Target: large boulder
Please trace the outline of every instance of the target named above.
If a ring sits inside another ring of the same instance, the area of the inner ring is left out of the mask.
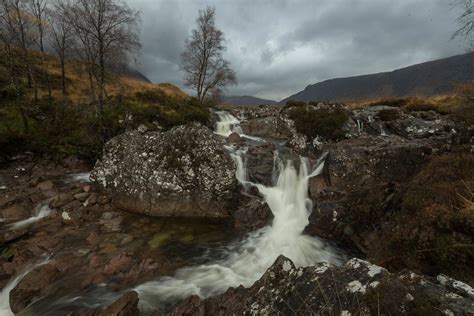
[[[154,216],[195,217],[222,219],[229,217],[229,210],[233,209],[234,197],[238,184],[235,178],[235,166],[230,156],[225,150],[221,142],[209,128],[196,123],[175,127],[165,132],[155,131],[131,131],[115,137],[106,144],[102,158],[96,164],[91,174],[91,179],[101,187],[111,193],[115,205],[123,209]]]
[[[242,287],[232,288],[223,294],[203,300],[193,296],[176,306],[171,315],[291,315],[299,314],[330,315],[386,314],[390,315],[474,315],[474,291],[469,285],[442,275],[435,278],[421,276],[411,272],[392,274],[383,268],[359,259],[352,259],[340,267],[321,263],[305,268],[298,268],[287,258],[280,256],[276,261],[256,283],[247,289]]]

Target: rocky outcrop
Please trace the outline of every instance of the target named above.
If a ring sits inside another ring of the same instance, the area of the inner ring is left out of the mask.
[[[276,261],[256,283],[247,289],[242,287],[229,289],[226,293],[203,300],[193,296],[176,306],[171,315],[297,315],[301,314],[336,315],[379,314],[396,315],[433,315],[437,314],[452,315],[474,315],[474,291],[469,285],[442,275],[432,278],[418,275],[408,271],[394,275],[383,268],[359,259],[351,259],[341,267],[333,266],[323,263],[304,268],[298,268],[287,258],[280,256]]]
[[[121,135],[114,138],[106,144],[102,158],[98,161],[91,174],[91,179],[105,190],[112,194],[114,204],[121,208],[154,216],[199,217],[220,219],[229,217],[229,212],[232,208],[234,193],[238,186],[235,176],[235,166],[229,155],[224,149],[221,143],[207,127],[197,124],[191,124],[184,126],[179,126],[165,132],[153,131],[148,132],[135,130]]]

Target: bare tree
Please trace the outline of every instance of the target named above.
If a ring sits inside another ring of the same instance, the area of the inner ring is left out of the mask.
[[[48,22],[51,33],[51,45],[60,60],[61,72],[61,83],[63,96],[67,95],[65,66],[67,57],[72,48],[74,43],[74,29],[72,24],[68,21],[66,12],[70,6],[70,2],[66,0],[57,0],[54,4],[52,8],[47,11]]]
[[[41,53],[41,58],[43,69],[45,73],[46,84],[48,89],[48,94],[51,98],[52,93],[47,66],[45,60],[45,56],[44,41],[46,26],[46,17],[45,17],[47,10],[47,0],[28,0],[29,11],[32,15],[34,19],[33,23],[36,27],[37,32],[36,35],[35,42],[39,49]]]
[[[35,88],[35,100],[37,97],[37,90],[30,62],[29,51],[32,36],[30,32],[32,25],[24,6],[24,3],[18,0],[0,0],[0,38],[10,66],[10,84],[16,92],[16,105],[20,113],[23,123],[24,130],[26,134],[29,132],[29,127],[27,115],[21,99],[22,95],[20,75],[15,65],[17,56],[19,51],[23,61],[26,66],[27,70],[28,85],[31,87],[33,81]]]
[[[103,108],[107,74],[108,69],[118,63],[126,63],[131,56],[140,46],[138,35],[139,12],[129,8],[125,2],[118,0],[77,0],[67,13],[68,22],[73,25],[75,32],[79,39],[82,45],[81,50],[90,66],[90,76],[94,76],[97,83],[98,91],[98,102],[99,112],[103,112]]]
[[[37,87],[30,56],[30,50],[34,43],[35,34],[33,18],[29,12],[25,0],[1,0],[1,4],[5,15],[4,19],[7,24],[8,31],[13,41],[13,45],[20,49],[22,60],[26,67],[28,86],[30,87],[34,86],[35,100],[37,99]]]
[[[469,41],[470,41],[471,46],[474,46],[474,41],[473,37],[474,33],[474,0],[457,0],[457,5],[461,7],[463,13],[458,17],[457,22],[458,20],[459,27],[455,33],[453,34],[453,38],[458,37],[462,37]]]
[[[192,31],[191,37],[186,40],[185,49],[181,57],[181,67],[185,74],[184,80],[186,85],[196,91],[198,99],[202,101],[206,98],[209,93],[216,94],[229,85],[237,83],[235,72],[230,67],[230,63],[226,60],[224,60],[222,55],[225,49],[223,32],[218,29],[215,25],[215,7],[207,7],[203,10],[200,10],[197,20],[197,28]]]

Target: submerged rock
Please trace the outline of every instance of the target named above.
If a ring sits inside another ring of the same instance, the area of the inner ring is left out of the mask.
[[[184,126],[179,126],[165,132],[154,131],[148,132],[131,131],[114,138],[106,144],[102,158],[97,163],[91,174],[91,179],[105,190],[111,193],[115,205],[121,208],[154,216],[195,217],[214,218],[219,219],[229,217],[229,212],[233,207],[234,193],[239,186],[235,178],[235,166],[232,160],[212,131],[206,127],[199,124],[192,124]]]
[[[340,267],[330,265],[326,263],[321,263],[305,268],[296,268],[290,259],[280,256],[276,261],[256,283],[247,289],[240,287],[236,289],[231,288],[223,294],[203,300],[194,295],[175,307],[171,315],[239,315],[293,315],[297,314],[338,315],[379,314],[403,315],[421,314],[426,315],[437,314],[441,311],[447,315],[473,315],[474,301],[469,285],[453,287],[454,281],[449,281],[445,276],[434,278],[420,276],[410,272],[392,274],[383,268],[359,259],[352,259]]]

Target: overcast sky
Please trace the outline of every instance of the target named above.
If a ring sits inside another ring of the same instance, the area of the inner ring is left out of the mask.
[[[170,82],[184,89],[182,74],[179,70],[179,59],[186,39],[194,27],[199,10],[210,4],[216,6],[217,26],[225,33],[227,49],[224,57],[229,60],[238,77],[239,85],[228,88],[227,95],[250,95],[279,100],[303,89],[308,85],[327,79],[392,70],[409,65],[466,52],[467,46],[462,40],[449,40],[456,27],[456,18],[460,11],[452,6],[453,0],[259,0],[126,0],[130,6],[141,11],[141,42],[143,46],[138,59],[138,69],[154,82]]]

